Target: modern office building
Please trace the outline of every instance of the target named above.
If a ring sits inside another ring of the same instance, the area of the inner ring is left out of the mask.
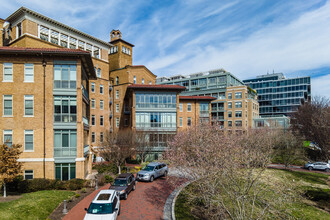
[[[288,79],[281,73],[273,73],[275,74],[270,74],[258,76],[254,79],[249,79],[243,81],[246,85],[257,91],[260,110],[259,112],[261,116],[283,115],[290,116],[293,112],[297,111],[298,107],[305,102],[310,102],[311,98],[311,82],[310,77],[306,77],[292,78]]]
[[[253,128],[264,128],[266,127],[272,129],[282,129],[286,130],[289,128],[290,124],[290,118],[286,116],[282,115],[276,115],[272,116],[265,116],[257,118],[254,118],[253,123]]]
[[[218,69],[209,71],[191,74],[187,76],[179,75],[168,77],[161,77],[156,79],[156,83],[160,85],[178,85],[185,86],[186,90],[182,91],[180,95],[185,96],[212,96],[216,100],[212,100],[211,109],[212,114],[211,119],[212,123],[218,125],[222,128],[225,128],[239,130],[245,130],[253,127],[253,118],[258,117],[259,113],[259,107],[256,92],[244,85],[244,83],[230,73],[222,69]]]
[[[132,60],[134,45],[122,39],[120,31],[116,30],[111,31],[110,42],[103,41],[24,7],[21,7],[6,19],[0,19],[1,34],[0,32],[0,106],[2,110],[0,114],[0,142],[10,144],[21,144],[24,151],[19,160],[23,163],[23,170],[25,178],[53,178],[65,180],[75,178],[85,178],[91,172],[93,153],[103,145],[106,136],[115,134],[121,130],[128,129],[144,132],[154,145],[153,154],[156,158],[164,148],[168,136],[173,135],[181,128],[179,120],[187,121],[187,127],[191,126],[194,121],[199,121],[199,114],[189,116],[178,113],[180,104],[179,92],[186,88],[175,85],[164,86],[155,84],[156,76],[143,65],[133,65]],[[206,120],[207,116],[206,111],[210,109],[211,96],[202,100],[192,97],[191,108],[201,108],[203,112],[202,119]],[[191,123],[186,117],[190,117]]]

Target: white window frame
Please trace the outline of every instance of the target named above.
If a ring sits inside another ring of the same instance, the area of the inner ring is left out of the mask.
[[[26,171],[32,171],[32,175],[32,179],[34,179],[34,171],[32,170],[24,170],[24,180],[26,180]],[[30,175],[31,175],[31,174],[27,174]]]
[[[101,69],[99,67],[97,70],[97,77],[100,78],[101,78]]]
[[[3,144],[6,142],[5,137],[5,135],[11,135],[12,143],[14,143],[13,136],[13,130],[3,130]]]
[[[95,109],[96,105],[95,107],[96,103],[95,105],[95,99],[92,98],[91,101],[91,108],[94,109]]]
[[[180,117],[179,120],[179,127],[183,127],[183,117]]]
[[[95,115],[92,115],[91,118],[91,126],[95,126],[96,124],[96,120]],[[94,125],[93,122],[93,117],[94,119]]]
[[[104,101],[102,100],[100,100],[100,110],[104,110]]]
[[[192,110],[192,108],[191,103],[187,103],[187,112],[191,112]],[[189,107],[190,105],[190,109],[189,111]]]
[[[103,128],[104,124],[104,118],[102,114],[100,117],[100,126],[102,126]]]
[[[120,109],[120,105],[118,104],[116,104],[116,113],[118,113]]]
[[[116,90],[116,99],[119,99],[119,90]]]
[[[93,81],[91,84],[91,92],[94,93],[95,93],[95,83]]]
[[[3,95],[3,117],[13,117],[13,95]],[[5,115],[5,100],[11,100],[12,102],[11,110],[12,108],[12,114],[10,115]],[[10,96],[10,98],[8,97],[4,97],[6,96]]]
[[[104,94],[104,89],[103,85],[100,85],[100,94]]]
[[[232,109],[232,102],[228,102],[227,105],[229,110],[230,109]],[[229,103],[231,107],[229,108]]]
[[[23,34],[22,29],[23,31],[22,26],[22,22],[19,22],[16,26],[16,39],[22,36]],[[20,27],[21,33],[19,37],[18,35],[19,25]]]
[[[179,111],[182,112],[183,112],[183,103],[179,103]]]
[[[34,131],[32,130],[24,130],[24,152],[34,152]],[[33,149],[31,150],[26,150],[26,134],[32,134],[33,140],[32,144],[33,142]]]
[[[25,65],[24,63],[24,82],[28,82],[29,83],[34,82],[34,64],[30,63],[26,63]],[[32,70],[32,81],[27,80],[27,74],[26,70],[31,68]],[[32,66],[32,68],[27,66],[29,64],[33,65]]]
[[[13,63],[3,63],[3,81],[1,82],[13,82]],[[5,69],[7,68],[11,68],[11,80],[6,80],[5,77]]]
[[[116,121],[116,126],[118,129],[119,125],[119,118],[117,116]]]
[[[32,95],[24,95],[24,117],[34,117],[34,96]],[[32,115],[26,115],[25,101],[27,100],[31,101],[32,99],[32,107],[33,105],[32,112],[33,110]]]
[[[192,125],[192,121],[191,117],[187,117],[187,127],[191,127]],[[188,124],[189,120],[190,118],[190,125]]]
[[[91,135],[91,143],[95,143],[96,139],[95,134],[95,132],[92,132]],[[93,139],[93,135],[94,137],[94,142]]]

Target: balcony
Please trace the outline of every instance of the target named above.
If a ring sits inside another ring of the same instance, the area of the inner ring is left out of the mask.
[[[209,117],[209,111],[200,111],[199,113],[199,117]]]
[[[89,121],[87,117],[83,116],[82,119],[84,127],[85,130],[89,130]]]
[[[87,91],[83,85],[81,85],[82,90],[83,98],[88,104],[89,102],[89,95]]]
[[[54,148],[54,157],[76,157],[77,155],[77,148],[62,147],[60,148]]]
[[[111,109],[109,112],[109,118],[111,119],[113,116]]]
[[[109,101],[109,105],[112,105],[113,101],[112,103],[112,98],[110,96]]]
[[[85,157],[89,154],[90,150],[89,149],[89,145],[84,145],[84,157]]]

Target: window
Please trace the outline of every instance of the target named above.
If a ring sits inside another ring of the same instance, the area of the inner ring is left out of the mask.
[[[161,112],[148,112],[140,113],[142,112],[137,112],[135,116],[136,128],[151,128],[149,127],[156,128],[160,127],[169,128],[176,128],[177,126],[177,113]]]
[[[34,96],[32,95],[24,95],[24,116],[33,116],[34,112]]]
[[[24,179],[26,180],[30,180],[34,178],[34,175],[33,170],[25,170],[24,173]]]
[[[54,96],[54,122],[76,122],[77,120],[77,101],[76,96]]]
[[[183,118],[181,116],[179,119],[179,127],[182,127],[183,125]]]
[[[232,102],[228,102],[228,109],[232,109]]]
[[[91,125],[94,126],[95,124],[95,115],[92,115],[91,118]]]
[[[144,78],[142,78],[142,84],[144,84]]]
[[[242,97],[242,92],[236,92],[235,95],[235,99],[241,99]]]
[[[6,144],[8,146],[12,146],[13,142],[13,134],[12,130],[4,130],[3,133],[3,140],[4,144]]]
[[[119,118],[117,116],[116,121],[116,126],[118,129],[119,125]]]
[[[235,126],[238,127],[242,127],[242,121],[235,121]]]
[[[242,108],[242,102],[235,102],[235,108]]]
[[[4,105],[3,111],[3,115],[6,116],[12,116],[13,114],[13,99],[12,95],[3,95],[3,107]]]
[[[188,117],[187,120],[187,126],[191,126],[191,117]]]
[[[242,111],[236,111],[235,113],[235,117],[240,118],[242,117]]]
[[[34,82],[34,65],[32,64],[26,64],[28,63],[24,64],[24,82]]]
[[[100,94],[103,94],[103,85],[100,85]]]
[[[187,111],[190,112],[191,112],[191,103],[188,103],[187,106]]]
[[[232,99],[232,93],[228,93],[228,99]]]
[[[65,129],[54,129],[54,157],[76,157],[77,155],[77,130],[71,129],[73,130]]]
[[[63,47],[67,48],[68,46],[68,36],[63,34],[61,34],[60,37],[61,43],[59,44]]]
[[[153,84],[151,83],[153,82],[149,81],[149,85]]]
[[[86,51],[90,52],[92,55],[92,52],[93,46],[90,44],[86,43]]]
[[[13,64],[11,63],[4,63],[3,66],[4,67],[3,74],[3,82],[13,82]]]
[[[124,123],[125,126],[128,126],[129,125],[128,120],[129,119],[125,118]]]
[[[97,77],[100,78],[101,78],[101,69],[99,67],[97,70]]]
[[[231,118],[232,116],[232,112],[228,112],[228,117]]]
[[[18,37],[22,36],[22,23],[18,23],[16,29],[17,27],[17,33],[16,38],[20,38]]]
[[[91,84],[91,92],[94,93],[95,91],[95,83],[93,81]]]
[[[179,111],[182,112],[183,112],[183,104],[181,103],[179,103]]]
[[[100,116],[100,125],[103,126],[104,124],[103,116]]]
[[[136,84],[136,76],[134,76],[133,81],[134,84]]]
[[[69,65],[65,64],[61,65],[56,64],[55,66],[54,64],[54,88],[57,89],[76,89],[77,73],[77,69],[76,65]]]
[[[47,41],[49,41],[49,29],[47,27],[41,26],[40,27],[39,31],[40,33],[40,39]]]
[[[78,49],[85,50],[85,42],[78,40]]]
[[[93,56],[97,58],[100,58],[100,49],[98,47],[94,46]]]
[[[33,145],[34,141],[34,137],[33,139],[34,135],[33,130],[25,130],[24,133],[25,137],[24,135],[24,151],[33,151],[34,149]]]
[[[95,132],[92,132],[91,137],[91,142],[94,143],[95,143]]]
[[[95,99],[91,99],[91,108],[94,109],[95,109]]]
[[[104,104],[103,100],[100,100],[100,109],[103,110],[104,108],[103,102]]]
[[[116,80],[116,85],[119,85],[119,77],[117,75]]]
[[[51,33],[51,40],[50,38],[51,42],[51,43],[58,44],[59,42],[59,33],[55,31],[52,30]]]
[[[232,121],[228,121],[228,127],[232,127]]]
[[[116,104],[116,112],[119,112],[119,104]]]
[[[55,163],[55,179],[64,180],[68,180],[76,178],[76,169],[75,171],[76,166],[75,163]]]
[[[100,142],[103,143],[104,139],[104,135],[102,131],[100,134]]]
[[[70,37],[70,43],[69,48],[72,49],[76,49],[77,47],[77,39],[76,39],[72,37]]]
[[[119,99],[119,90],[116,90],[116,99]]]

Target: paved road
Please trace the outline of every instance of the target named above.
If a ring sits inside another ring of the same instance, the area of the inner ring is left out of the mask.
[[[288,168],[291,170],[298,171],[306,172],[319,173],[327,174],[330,175],[330,172],[327,172],[319,170],[314,170],[310,171],[306,169],[305,169],[301,166],[291,165],[290,164]],[[267,166],[269,167],[267,168],[283,169],[285,169],[285,166],[282,164],[271,164]]]
[[[185,180],[174,177],[167,177],[167,179],[163,178],[156,179],[153,183],[145,182],[137,182],[136,190],[131,192],[128,196],[128,200],[121,200],[121,213],[117,220],[140,220],[144,219],[149,220],[157,220],[162,219],[163,215],[163,209],[167,198],[174,189],[178,186],[182,184]],[[97,192],[93,192],[92,194],[87,197],[79,203],[65,216],[64,220],[69,220],[73,219],[76,220],[83,219],[85,213],[84,208],[88,206],[95,196]],[[107,186],[102,188],[107,188]]]

